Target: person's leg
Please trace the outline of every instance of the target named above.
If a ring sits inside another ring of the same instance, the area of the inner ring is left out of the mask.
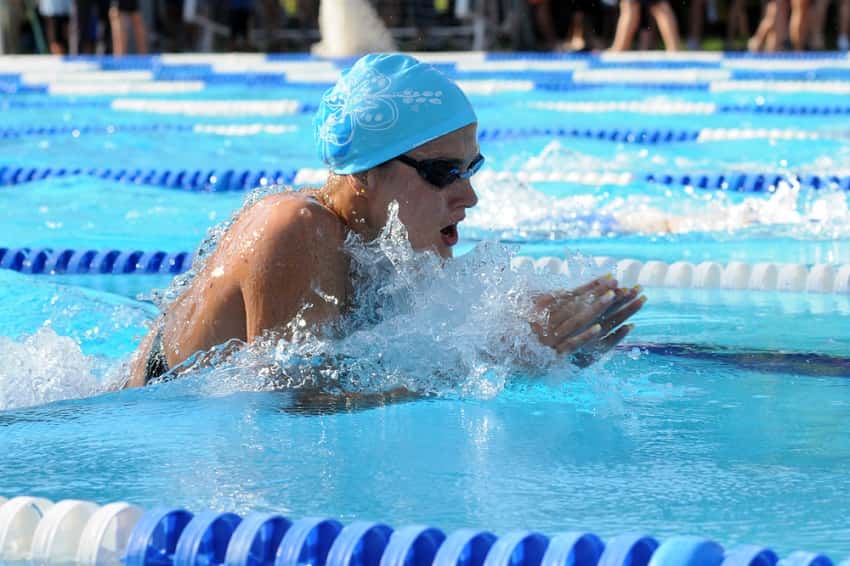
[[[626,51],[630,48],[639,25],[641,11],[639,2],[632,0],[621,0],[620,5],[620,13],[617,25],[615,38],[610,51]]]
[[[141,12],[137,10],[137,11],[131,13],[130,18],[132,22],[136,51],[137,54],[148,54],[147,36],[147,32],[144,20]]]
[[[691,0],[689,12],[689,26],[688,49],[695,50],[699,49],[703,33],[705,9],[705,0]]]
[[[68,35],[68,16],[64,16],[60,14],[44,15],[46,37],[48,44],[49,52],[53,55],[66,55],[66,43]]]
[[[826,15],[830,0],[814,0],[809,11],[808,34],[808,41],[811,48],[818,50],[823,50],[825,46],[824,32]]]
[[[91,0],[76,0],[75,21],[77,32],[77,51],[81,54],[89,54],[94,53],[94,34],[91,33],[91,26],[93,13]]]
[[[663,1],[654,3],[651,8],[651,12],[657,24],[659,32],[664,42],[666,51],[677,51],[679,48],[679,32],[676,17],[668,1]]]
[[[61,50],[61,54],[66,55],[70,50],[70,13],[59,17],[57,23],[58,25],[59,39]]]
[[[772,28],[772,20],[773,16],[770,14],[775,8],[775,4],[771,1],[766,4],[763,12],[762,17],[756,30],[752,37],[748,41],[748,51],[753,52],[758,52],[762,50],[766,43],[768,34]]]
[[[585,28],[584,24],[585,20],[585,12],[577,10],[573,14],[570,29],[569,37],[567,41],[567,48],[571,51],[581,51],[586,48],[585,33]]]
[[[170,51],[184,51],[184,33],[183,10],[182,3],[178,0],[166,0],[162,6],[162,11],[163,15],[162,20],[165,34],[167,38],[166,49]]]
[[[113,3],[110,7],[109,12],[109,19],[112,35],[113,56],[122,56],[126,54],[127,48],[127,35],[122,15],[119,10],[117,4]]]
[[[850,0],[840,0],[839,9],[839,24],[838,49],[845,51],[850,50]]]
[[[749,23],[745,4],[745,0],[732,0],[728,10],[727,21],[727,37],[726,39],[728,48],[732,49],[739,38],[747,39],[749,32]]]
[[[800,51],[805,50],[806,35],[809,6],[809,0],[791,0],[792,8],[790,18],[789,30],[790,38],[795,50]]]
[[[790,0],[775,0],[775,13],[773,29],[768,38],[767,47],[767,51],[775,52],[783,50],[788,39],[789,23]]]
[[[552,8],[550,0],[529,0],[534,12],[534,17],[537,28],[542,38],[543,45],[543,49],[550,51],[555,49],[557,42],[557,37],[554,22],[552,16]]]

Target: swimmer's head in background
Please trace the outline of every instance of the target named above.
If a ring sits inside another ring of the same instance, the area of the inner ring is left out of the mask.
[[[340,174],[353,174],[373,168],[434,139],[476,122],[477,118],[468,99],[456,83],[432,66],[407,55],[397,54],[370,54],[361,58],[349,69],[345,71],[335,86],[325,92],[314,120],[314,129],[320,156],[332,172]]]

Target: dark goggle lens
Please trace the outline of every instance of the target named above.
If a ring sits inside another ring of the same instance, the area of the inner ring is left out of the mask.
[[[439,188],[444,188],[451,184],[460,178],[467,179],[476,173],[481,167],[484,161],[484,157],[479,154],[472,162],[466,172],[462,172],[457,168],[453,162],[442,160],[425,161],[421,162],[419,172],[424,179],[431,184]]]

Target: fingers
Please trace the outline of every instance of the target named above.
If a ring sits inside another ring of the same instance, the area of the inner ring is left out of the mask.
[[[584,368],[594,363],[606,353],[612,349],[622,341],[635,326],[630,324],[621,327],[601,340],[590,341],[585,346],[584,351],[575,352],[572,357],[573,363],[579,367]],[[588,347],[591,341],[593,345]]]
[[[595,339],[601,331],[601,327],[598,323],[580,333],[564,340],[558,344],[555,348],[559,354],[572,353],[578,350],[587,343]]]
[[[593,351],[593,355],[597,358],[603,355],[619,344],[629,333],[634,327],[633,323],[622,326],[598,342]]]
[[[616,295],[614,291],[609,290],[597,300],[580,311],[568,317],[555,327],[555,336],[569,336],[587,327],[597,321],[600,317],[609,307]],[[555,321],[553,316],[553,323]]]
[[[619,326],[639,311],[646,303],[646,296],[641,295],[640,297],[634,298],[624,304],[617,310],[610,310],[604,315],[600,321],[602,328],[604,334]]]
[[[601,290],[613,289],[617,288],[618,284],[617,280],[610,274],[607,275],[594,279],[572,290],[572,294],[585,294],[589,292]]]

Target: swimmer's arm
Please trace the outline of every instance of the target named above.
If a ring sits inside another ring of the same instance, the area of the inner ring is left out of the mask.
[[[318,329],[327,323],[336,320],[340,314],[339,306],[331,303],[316,294],[313,289],[320,263],[318,256],[323,248],[319,239],[317,224],[311,212],[302,206],[284,206],[267,214],[261,220],[261,235],[250,248],[250,253],[239,259],[245,264],[241,278],[240,286],[245,307],[247,341],[250,342],[268,330],[280,330],[287,336],[287,325],[297,317],[304,321],[304,329]]]

